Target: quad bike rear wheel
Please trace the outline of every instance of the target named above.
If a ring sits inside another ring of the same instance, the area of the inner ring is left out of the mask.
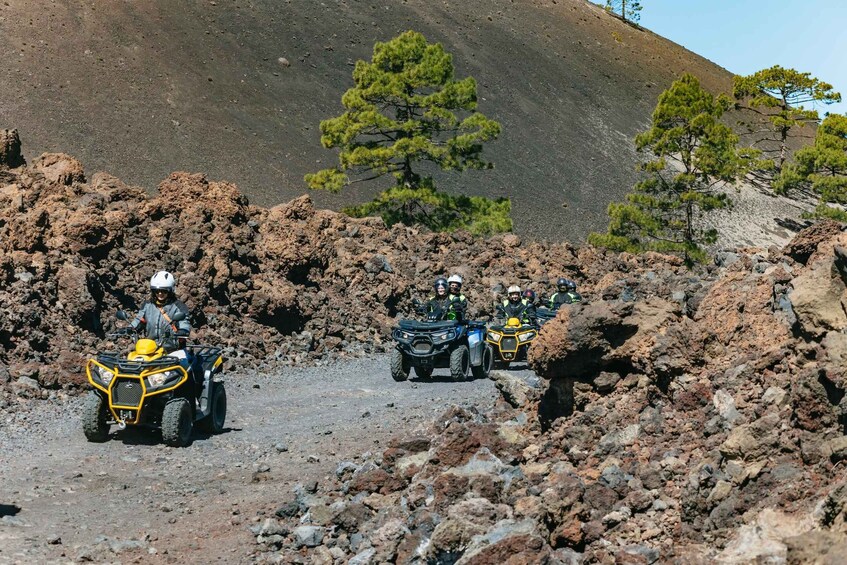
[[[427,379],[431,377],[433,372],[433,367],[426,367],[414,366],[415,373],[418,378]]]
[[[84,434],[89,442],[103,442],[108,439],[110,426],[107,422],[108,414],[108,410],[103,397],[94,391],[90,391],[85,400],[82,411],[82,421]]]
[[[409,376],[410,368],[409,364],[406,361],[403,354],[400,350],[395,348],[392,352],[391,357],[391,375],[394,380],[398,382],[402,382],[407,380]]]
[[[470,367],[470,355],[468,347],[465,345],[461,345],[452,351],[450,357],[450,369],[453,380],[458,381],[463,381],[467,379],[468,374]]]
[[[481,379],[488,378],[493,362],[493,352],[490,346],[486,345],[483,349],[482,362],[480,366],[470,368],[475,379]]]
[[[183,398],[173,398],[166,403],[162,415],[162,437],[166,444],[176,447],[184,447],[190,442],[193,429],[193,418],[192,409],[187,399]]]
[[[226,391],[223,382],[210,383],[213,387],[211,402],[211,409],[209,415],[198,423],[198,428],[204,432],[214,434],[220,433],[224,427],[226,417],[227,405]]]

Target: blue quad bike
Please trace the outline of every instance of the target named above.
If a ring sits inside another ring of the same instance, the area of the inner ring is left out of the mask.
[[[485,323],[477,321],[443,320],[429,319],[425,321],[401,320],[391,335],[397,344],[391,353],[391,375],[394,380],[400,382],[408,380],[412,367],[419,378],[431,378],[434,369],[449,368],[452,379],[456,381],[466,381],[471,373],[474,378],[487,378],[493,362],[493,351],[485,342],[486,328]]]

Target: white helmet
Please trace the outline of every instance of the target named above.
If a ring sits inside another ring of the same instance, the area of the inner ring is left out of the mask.
[[[166,290],[173,293],[175,286],[175,280],[172,274],[166,271],[159,271],[153,275],[150,281],[151,290]]]
[[[451,283],[457,283],[461,286],[463,282],[463,280],[461,276],[456,274],[452,275],[448,278],[448,284]]]
[[[513,285],[508,288],[507,293],[508,295],[515,293],[519,294],[521,293],[521,289],[518,285]]]

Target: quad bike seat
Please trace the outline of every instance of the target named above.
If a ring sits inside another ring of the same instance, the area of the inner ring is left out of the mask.
[[[412,331],[431,331],[454,328],[461,324],[456,320],[436,321],[400,320],[399,325],[401,329]]]

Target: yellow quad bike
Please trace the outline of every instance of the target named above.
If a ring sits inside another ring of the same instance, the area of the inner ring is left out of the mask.
[[[108,439],[111,425],[116,424],[121,431],[128,426],[160,428],[164,442],[180,448],[189,444],[195,427],[206,433],[220,433],[223,429],[226,416],[226,394],[222,378],[223,360],[221,348],[207,345],[186,345],[184,350],[167,355],[161,344],[149,339],[137,339],[133,350],[126,355],[115,352],[100,352],[86,363],[87,378],[93,388],[86,399],[82,413],[82,423],[85,436],[90,442],[102,442]],[[126,320],[126,315],[120,312],[118,317]]]
[[[487,330],[486,341],[491,344],[495,354],[494,359],[495,363],[507,369],[512,361],[526,360],[526,353],[531,343],[538,336],[538,329],[535,325],[524,324],[517,318],[508,318],[506,325],[498,325],[492,326]]]

